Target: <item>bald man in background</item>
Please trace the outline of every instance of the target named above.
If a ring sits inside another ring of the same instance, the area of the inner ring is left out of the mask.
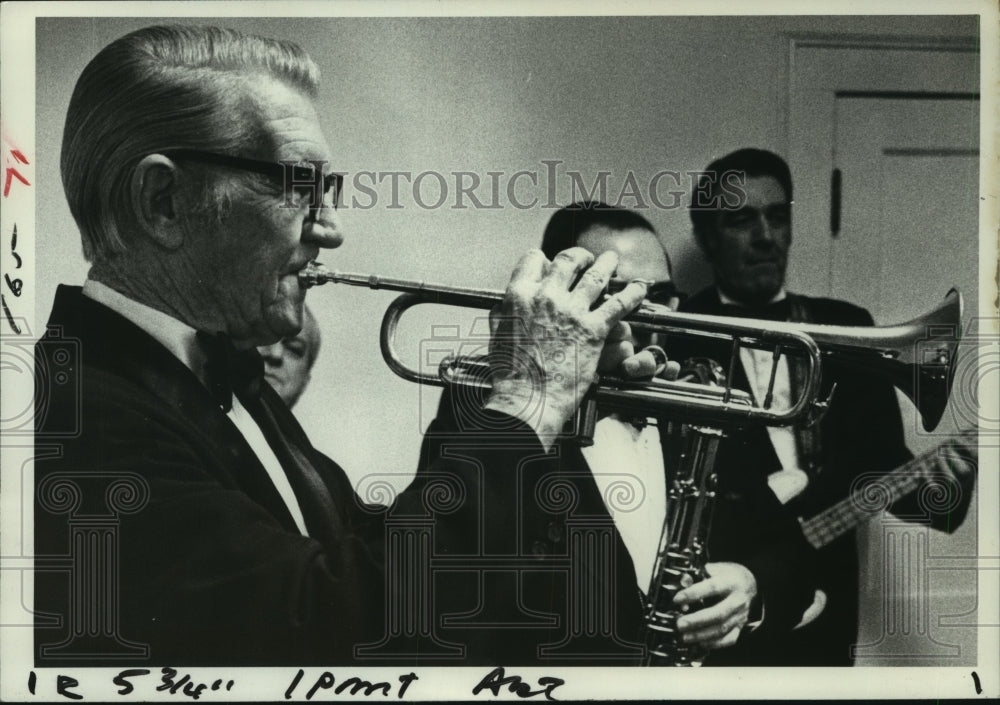
[[[729,473],[719,477],[713,528],[708,537],[708,579],[678,593],[675,603],[691,611],[677,623],[686,638],[709,650],[704,665],[744,665],[752,660],[747,637],[757,631],[778,638],[796,624],[813,597],[813,588],[795,569],[807,548],[792,517],[783,511],[764,483],[748,486]],[[603,595],[614,595],[613,631],[622,641],[640,640],[643,627],[642,605],[649,588],[666,509],[666,489],[679,460],[668,452],[671,432],[678,422],[675,417],[641,417],[613,412],[602,414],[595,428],[593,445],[584,448],[572,437],[563,437],[558,444],[559,475],[572,480],[576,505],[565,513],[569,519],[610,513],[617,531],[607,562],[615,567],[613,573],[590,577],[587,609],[600,612]],[[673,283],[671,261],[652,224],[639,213],[597,202],[579,202],[556,211],[545,228],[541,249],[547,255],[575,245],[596,253],[612,250],[620,257],[614,278],[623,282],[638,279],[647,281],[647,301],[676,308],[680,297]],[[476,419],[480,391],[454,387],[443,392],[437,415],[425,434],[419,466],[421,471],[456,448],[440,438]],[[543,550],[554,556],[569,551],[565,537],[555,533]],[[630,343],[637,350],[658,340],[646,332],[633,331]],[[637,501],[623,506],[615,498],[625,480]],[[567,604],[566,598],[556,598],[550,604]],[[540,642],[553,635],[540,632]],[[672,339],[666,349],[671,351],[677,343]]]
[[[311,378],[311,372],[319,351],[321,339],[317,321],[309,307],[304,306],[303,327],[299,333],[266,346],[257,347],[264,364],[264,377],[291,410],[303,393]]]

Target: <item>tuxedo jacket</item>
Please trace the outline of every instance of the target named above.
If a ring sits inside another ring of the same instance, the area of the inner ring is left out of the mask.
[[[759,598],[753,617],[764,616],[760,627],[752,632],[745,630],[737,646],[710,653],[704,665],[740,665],[757,664],[752,655],[756,641],[771,634],[776,638],[789,632],[813,599],[814,585],[809,574],[800,569],[807,559],[808,547],[793,516],[780,510],[780,505],[764,484],[744,483],[727,472],[719,474],[707,552],[709,562],[736,561],[749,569],[757,581]],[[612,521],[579,444],[569,436],[557,442],[549,471],[561,481],[573,499],[549,514],[550,526],[571,528],[589,521],[609,528],[607,540],[599,549],[605,552],[604,562],[592,561],[585,564],[589,579],[585,608],[595,614],[607,609],[607,634],[600,649],[609,654],[614,651],[609,642],[636,645],[642,641],[644,591],[639,591],[631,558]],[[475,390],[457,389],[443,392],[437,415],[425,434],[417,476],[421,476],[442,457],[454,452],[454,429],[475,424],[482,393]],[[573,599],[558,591],[556,599],[547,601],[544,606],[556,612],[573,627]],[[551,642],[558,630],[539,627],[522,629],[521,640],[538,645]],[[562,531],[550,531],[542,548],[557,555],[572,555]],[[658,423],[665,453],[669,420],[662,418]],[[663,458],[668,478],[678,458]],[[634,665],[634,652],[632,661],[607,659],[610,664]],[[556,591],[565,590],[563,582],[549,580]],[[530,609],[543,606],[526,604]]]
[[[266,383],[260,397],[291,451],[318,472],[326,495],[321,502],[293,482],[310,536],[302,536],[256,455],[198,379],[162,345],[117,313],[83,296],[79,288],[63,286],[58,291],[46,334],[36,346],[36,369],[44,382],[36,396],[35,533],[35,655],[38,665],[72,664],[251,665],[419,662],[424,643],[440,646],[436,632],[444,615],[422,613],[418,638],[407,632],[406,609],[393,611],[420,580],[447,605],[452,582],[430,572],[434,560],[458,570],[490,544],[515,553],[547,538],[551,514],[530,494],[513,503],[507,496],[512,477],[543,472],[547,457],[532,430],[508,417],[495,414],[488,422],[505,426],[505,433],[438,462],[386,512],[360,503],[342,469],[314,449],[288,409]],[[477,634],[482,662],[494,662],[497,654],[527,660],[503,630],[488,626],[463,632]],[[433,536],[430,551],[399,552],[389,545],[389,525],[398,536]],[[470,649],[461,638],[433,653],[438,664],[469,663]],[[374,647],[367,662],[355,647]],[[476,575],[492,590],[493,575]],[[386,647],[386,634],[401,637]]]
[[[782,510],[807,519],[848,496],[852,483],[863,473],[885,473],[913,457],[905,446],[901,416],[893,388],[877,375],[841,367],[834,361],[824,360],[821,398],[825,399],[836,384],[830,406],[820,422],[821,453],[819,467],[811,476],[805,491]],[[777,663],[811,665],[851,665],[850,646],[855,643],[858,624],[858,563],[854,530],[819,551],[812,550],[810,561],[801,570],[811,572],[829,599],[825,611],[816,622],[779,644],[774,644],[770,658]],[[767,475],[781,468],[765,427],[750,428],[733,432],[716,456],[720,475],[737,476],[743,482],[765,487]],[[873,326],[872,316],[864,309],[842,301],[789,294],[797,299],[811,323],[853,326]],[[680,307],[683,312],[726,316],[714,286],[691,297]],[[702,344],[696,352],[728,364],[730,347],[723,345]],[[894,513],[913,516],[917,509],[910,499],[893,506]],[[734,372],[734,386],[744,390],[750,389],[741,364]]]

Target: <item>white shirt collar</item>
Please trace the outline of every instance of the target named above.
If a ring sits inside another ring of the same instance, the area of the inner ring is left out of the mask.
[[[83,283],[82,294],[109,308],[138,326],[164,346],[204,382],[203,372],[205,356],[197,342],[195,329],[167,314],[141,303],[98,281],[89,278]]]
[[[747,304],[733,299],[725,294],[720,288],[716,287],[717,292],[721,303],[734,306],[747,307]],[[785,299],[787,295],[786,290],[783,285],[772,299],[767,303],[776,303]]]

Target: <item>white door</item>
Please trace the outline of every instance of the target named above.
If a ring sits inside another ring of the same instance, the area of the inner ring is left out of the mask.
[[[908,321],[924,313],[954,286],[965,296],[974,313],[978,281],[978,124],[979,98],[957,92],[952,99],[938,95],[842,92],[836,99],[833,166],[840,183],[840,197],[833,196],[834,221],[839,213],[839,231],[831,234],[830,296],[864,304],[880,324]],[[957,407],[968,404],[968,399],[957,389],[950,409],[933,435],[926,434],[912,405],[902,402],[908,444],[915,452],[932,447],[942,433],[953,433],[966,415]]]

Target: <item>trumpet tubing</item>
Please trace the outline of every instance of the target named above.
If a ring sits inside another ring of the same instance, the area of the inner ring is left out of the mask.
[[[741,319],[678,312],[646,301],[624,319],[634,328],[673,335],[727,337],[731,340],[731,356],[727,378],[720,390],[706,391],[699,385],[655,380],[651,383],[637,383],[612,376],[602,376],[592,395],[595,402],[612,408],[653,413],[682,413],[690,422],[717,425],[752,423],[784,425],[806,420],[822,412],[823,402],[818,398],[823,360],[879,374],[905,393],[919,409],[926,430],[933,430],[944,413],[953,379],[962,307],[961,295],[953,288],[941,304],[923,316],[898,325],[881,327],[851,327]],[[408,367],[397,354],[394,345],[396,327],[404,312],[417,304],[432,303],[488,310],[502,300],[503,291],[452,286],[363,274],[334,272],[313,261],[298,274],[304,287],[335,283],[403,293],[386,309],[379,342],[387,365],[398,375],[412,382],[442,386],[451,383],[463,383],[463,377],[443,370],[433,376]],[[737,398],[732,387],[733,367],[741,346],[775,351],[775,362],[780,354],[805,357],[808,370],[799,396],[787,410],[775,411]]]

